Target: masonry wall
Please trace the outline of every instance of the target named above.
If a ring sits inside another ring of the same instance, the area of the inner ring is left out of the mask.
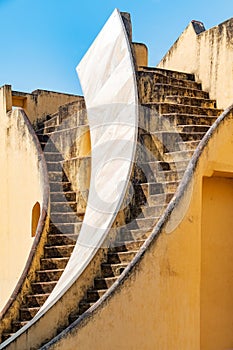
[[[227,21],[219,25],[208,30],[204,30],[201,23],[197,22],[191,22],[167,53],[158,65],[158,67],[168,69],[182,71],[195,74],[197,81],[201,82],[204,90],[209,91],[211,99],[217,99],[219,109],[220,108],[226,108],[232,103],[233,79],[233,71],[232,67],[233,57],[233,17]]]
[[[10,106],[6,104],[9,96],[11,92],[9,87],[4,87],[0,89],[0,194],[0,274],[1,278],[0,293],[0,310],[2,309],[12,293],[25,265],[34,238],[32,237],[35,233],[35,227],[39,216],[38,209],[35,214],[35,208],[41,207],[43,202],[43,179],[41,171],[39,155],[32,136],[25,122],[25,117],[23,111],[19,110],[9,111]],[[33,207],[34,209],[34,218],[33,215]]]

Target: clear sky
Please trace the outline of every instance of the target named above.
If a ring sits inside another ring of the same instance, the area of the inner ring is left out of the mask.
[[[14,90],[30,92],[38,88],[79,94],[81,91],[75,69],[81,59],[114,9],[117,8],[122,11],[130,12],[133,25],[133,40],[137,42],[144,42],[149,48],[149,64],[155,66],[192,19],[202,21],[207,29],[212,27],[228,19],[233,16],[233,0],[123,0],[62,0],[0,0],[0,26],[1,30],[0,55],[0,85],[10,84]]]

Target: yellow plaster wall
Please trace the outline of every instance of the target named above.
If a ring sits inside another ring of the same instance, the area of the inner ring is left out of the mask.
[[[13,91],[12,94],[12,105],[18,107],[24,108],[25,111],[31,122],[34,122],[35,120],[43,118],[50,114],[56,113],[59,107],[63,105],[71,102],[78,101],[82,99],[82,97],[74,95],[59,93],[51,91],[41,90],[37,90],[31,93],[25,93]]]
[[[0,311],[10,296],[24,268],[33,240],[31,233],[32,219],[32,210],[37,201],[42,205],[43,195],[43,184],[39,168],[38,153],[30,133],[22,115],[20,110],[16,110],[6,113],[6,97],[9,92],[9,87],[4,87],[0,89],[0,180],[0,274],[1,278],[0,289]]]
[[[233,57],[233,19],[229,19],[229,20],[217,26],[202,32],[197,35],[191,22],[179,38],[170,49],[158,65],[158,67],[168,69],[188,72],[189,73],[194,73],[197,81],[201,82],[204,90],[209,91],[210,95],[210,98],[217,100],[219,108],[227,108],[232,102],[233,78],[233,71],[232,67]]]
[[[199,159],[192,178],[181,199],[161,231],[157,239],[154,239],[144,255],[121,285],[117,287],[114,294],[110,297],[88,318],[49,348],[71,350],[76,348],[84,350],[93,349],[97,350],[118,349],[133,350],[138,349],[179,350],[183,349],[196,350],[209,350],[229,349],[233,346],[232,323],[233,305],[232,301],[233,287],[232,276],[233,226],[231,210],[233,206],[233,144],[232,140],[233,120],[232,111],[221,123],[205,147]]]

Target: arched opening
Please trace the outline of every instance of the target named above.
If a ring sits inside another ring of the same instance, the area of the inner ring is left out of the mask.
[[[31,227],[31,236],[34,237],[35,237],[38,224],[40,216],[40,206],[39,202],[35,202],[37,203],[33,206],[32,212]]]
[[[225,172],[222,177],[219,172],[218,176],[203,179],[202,217],[201,256],[201,291],[200,295],[201,347],[202,350],[222,349],[228,349],[233,348],[233,276],[233,217],[232,213],[233,203],[233,181],[232,174],[227,175]]]

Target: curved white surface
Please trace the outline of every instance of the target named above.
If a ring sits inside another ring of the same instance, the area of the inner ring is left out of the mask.
[[[130,46],[123,22],[119,11],[115,10],[77,68],[85,98],[90,129],[92,149],[92,163],[90,189],[84,221],[76,245],[64,272],[55,288],[38,314],[48,307],[66,291],[81,274],[93,257],[105,239],[121,205],[124,198],[132,167],[136,147],[138,114],[137,109],[137,87],[134,66]]]
[[[93,257],[105,239],[123,201],[130,176],[136,148],[138,117],[138,97],[134,65],[129,42],[119,10],[115,10],[87,53],[82,60],[77,69],[81,82],[85,98],[90,128],[92,151],[92,166],[90,188],[85,216],[78,240],[70,259],[61,277],[48,299],[34,318],[26,325],[0,346],[0,349],[11,342],[24,332],[52,307],[81,274]]]

